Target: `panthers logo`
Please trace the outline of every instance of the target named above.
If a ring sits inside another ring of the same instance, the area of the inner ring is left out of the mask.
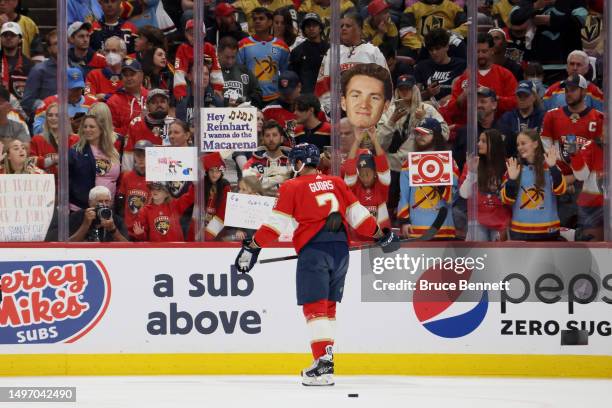
[[[128,198],[128,207],[130,211],[131,214],[137,214],[144,205],[145,203],[144,197],[140,195],[130,195]]]
[[[172,182],[168,182],[168,185],[169,191],[172,197],[177,198],[181,195],[181,193],[183,190],[186,183],[185,181],[170,181]]]
[[[433,209],[437,208],[439,203],[441,199],[440,194],[438,188],[429,186],[424,186],[416,189],[415,194],[415,203],[411,208]]]
[[[520,207],[522,209],[543,209],[544,195],[544,190],[535,186],[526,189],[521,186]]]
[[[424,36],[428,34],[432,29],[440,28],[444,28],[444,18],[439,16],[433,15],[429,15],[427,16],[423,16],[421,22],[422,20],[421,29],[421,35]]]
[[[104,176],[110,172],[111,168],[111,163],[109,160],[105,159],[96,159],[96,175],[99,176]]]
[[[166,235],[168,232],[170,228],[170,220],[168,216],[163,215],[158,217],[154,220],[155,229],[162,235]]]

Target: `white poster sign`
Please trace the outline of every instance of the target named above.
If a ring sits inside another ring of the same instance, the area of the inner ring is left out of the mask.
[[[258,229],[264,221],[266,221],[271,213],[277,199],[273,197],[234,193],[228,193],[227,197],[225,221],[224,222],[225,226],[230,226],[239,228]]]
[[[194,147],[150,147],[145,150],[146,154],[146,181],[197,181],[197,149]]]
[[[201,140],[201,151],[206,152],[230,150],[247,151],[255,151],[257,147],[257,109],[253,107],[249,108],[236,108],[203,108],[201,112],[202,135]]]
[[[0,175],[0,242],[44,241],[49,226],[52,218],[55,205],[55,187],[54,176],[50,174],[38,175],[14,174]]]

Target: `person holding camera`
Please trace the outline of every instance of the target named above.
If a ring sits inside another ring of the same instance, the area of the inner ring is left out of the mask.
[[[70,242],[120,242],[127,241],[125,228],[119,217],[114,214],[111,207],[112,203],[111,194],[110,190],[104,186],[96,186],[89,191],[89,207],[72,213],[69,219]]]

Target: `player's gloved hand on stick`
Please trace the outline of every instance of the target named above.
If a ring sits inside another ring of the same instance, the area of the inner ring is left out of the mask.
[[[385,228],[381,230],[382,236],[377,239],[376,242],[381,248],[384,253],[391,253],[397,251],[400,247],[400,239],[391,229]]]
[[[252,247],[251,244],[253,242],[252,239],[245,239],[243,242],[242,247],[236,258],[235,262],[235,266],[237,270],[243,273],[247,273],[253,268],[257,261],[261,248],[259,247]]]

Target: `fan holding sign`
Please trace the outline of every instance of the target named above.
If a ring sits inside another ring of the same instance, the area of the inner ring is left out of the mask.
[[[398,218],[402,224],[402,232],[405,237],[415,238],[420,236],[429,229],[441,208],[447,207],[447,216],[434,238],[441,239],[455,238],[455,229],[451,211],[452,203],[456,194],[458,178],[458,168],[452,157],[451,151],[446,151],[446,145],[443,137],[440,122],[432,118],[426,118],[415,129],[415,144],[416,152],[410,153],[409,158],[404,164],[400,178],[400,203],[398,209]]]

